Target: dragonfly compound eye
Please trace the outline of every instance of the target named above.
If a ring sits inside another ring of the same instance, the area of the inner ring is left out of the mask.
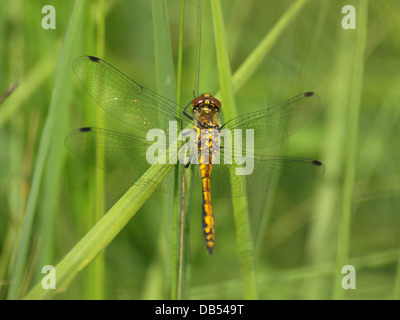
[[[221,106],[222,108],[221,102],[217,99],[213,97],[210,97],[209,99],[210,101],[215,107],[218,112],[220,112]]]

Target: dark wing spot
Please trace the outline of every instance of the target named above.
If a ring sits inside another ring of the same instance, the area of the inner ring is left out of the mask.
[[[314,92],[308,92],[304,93],[305,98],[306,97],[309,97],[314,95]]]
[[[321,166],[323,165],[320,161],[316,160],[313,160],[312,162],[314,165]]]
[[[92,56],[88,56],[88,59],[95,62],[99,62],[101,60],[99,58]]]
[[[84,132],[88,132],[92,130],[92,128],[90,127],[82,127],[84,128],[80,128],[79,131]]]

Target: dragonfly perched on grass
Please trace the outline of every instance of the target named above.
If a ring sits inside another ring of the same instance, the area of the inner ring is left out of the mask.
[[[89,55],[74,59],[73,69],[82,85],[93,99],[110,115],[123,122],[141,131],[135,135],[91,127],[81,128],[70,133],[65,140],[66,146],[73,152],[97,166],[130,183],[135,183],[152,164],[149,160],[149,148],[154,148],[154,139],[148,139],[148,133],[152,130],[163,133],[173,134],[176,129],[190,128],[195,137],[190,146],[194,146],[189,155],[184,157],[183,165],[187,168],[190,164],[197,165],[202,188],[203,203],[202,208],[203,231],[208,252],[212,254],[215,243],[215,225],[211,197],[239,197],[267,191],[275,187],[292,185],[321,176],[325,169],[320,161],[302,158],[264,155],[264,149],[281,143],[315,116],[320,108],[320,100],[317,94],[310,92],[304,93],[276,106],[238,116],[224,123],[220,122],[221,102],[207,93],[194,98],[185,108],[173,101],[145,88],[103,60]],[[169,192],[174,190],[174,174],[169,174],[159,186],[159,190]],[[164,151],[173,146],[169,138],[159,140],[165,143]],[[171,123],[177,124],[171,130]]]

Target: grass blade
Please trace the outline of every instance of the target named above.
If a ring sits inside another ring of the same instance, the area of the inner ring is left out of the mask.
[[[202,0],[198,0],[197,11],[197,25],[196,30],[197,28],[197,33],[196,40],[197,38],[196,45],[196,57],[195,76],[195,83],[194,88],[195,96],[199,95],[200,70],[201,47],[201,39],[202,19]]]
[[[46,55],[36,63],[29,73],[25,76],[21,83],[16,90],[19,94],[14,94],[10,96],[5,100],[3,102],[1,106],[0,119],[0,128],[15,114],[17,113],[19,109],[28,101],[32,95],[44,82],[52,73],[56,67],[55,60],[50,58],[54,55],[54,52],[59,52],[60,42],[57,42],[51,50],[50,51],[52,52]]]
[[[241,89],[244,84],[248,81],[260,65],[275,43],[284,30],[285,30],[304,6],[308,0],[299,0],[291,5],[291,6],[275,25],[265,36],[254,50],[250,54],[246,59],[234,73],[232,77],[232,82],[234,89],[234,93]],[[216,95],[217,96],[221,95],[219,91]]]
[[[363,1],[360,5],[358,11],[358,18],[359,24],[357,31],[356,49],[354,59],[354,71],[352,81],[352,89],[350,94],[349,113],[349,121],[350,125],[347,137],[346,159],[345,166],[342,209],[339,227],[339,240],[337,256],[337,271],[335,279],[334,299],[342,299],[344,291],[341,285],[341,279],[343,275],[341,273],[342,267],[347,264],[349,256],[351,215],[353,204],[353,198],[357,160],[359,121],[364,73],[364,61],[367,33],[367,23],[368,1]]]
[[[104,250],[107,246],[131,219],[150,196],[157,186],[168,173],[172,169],[173,165],[164,165],[156,164],[151,167],[124,195],[107,213],[75,246],[62,260],[56,267],[57,283],[57,290],[44,290],[39,282],[23,299],[42,299],[49,298],[59,291],[65,291],[68,286],[78,273],[84,269],[96,256]]]
[[[250,226],[248,216],[248,211],[247,200],[244,196],[243,198],[235,198],[232,200],[239,255],[241,273],[244,292],[244,298],[249,299],[257,299],[257,294],[254,264],[254,250],[250,232]],[[226,40],[225,31],[220,3],[219,1],[212,1],[211,3],[215,42],[217,56],[219,80],[221,91],[221,99],[225,105],[229,105],[231,108],[225,110],[225,117],[228,119],[235,117],[235,105],[234,91],[228,54]]]
[[[153,23],[154,41],[157,91],[162,95],[173,100],[176,100],[174,74],[174,68],[172,54],[171,38],[169,28],[166,1],[153,0],[152,5]],[[172,299],[175,299],[177,290],[176,287],[177,283],[179,254],[179,229],[178,225],[179,209],[179,201],[175,196],[172,203],[170,195],[164,195],[164,202],[168,208],[164,214],[166,221],[163,225],[164,227],[164,233],[167,237],[167,243],[166,258],[167,268],[171,273],[167,282],[170,287]],[[182,177],[178,165],[175,168],[176,187],[178,187]],[[162,254],[166,254],[162,250],[158,250]],[[172,264],[172,270],[169,268]]]
[[[103,251],[87,269],[85,273],[85,287],[84,291],[86,299],[93,299],[100,300],[105,298],[105,255]],[[94,210],[91,210],[90,215],[90,227],[94,225],[104,215],[105,211],[106,188],[105,187],[105,172],[102,170],[96,170],[94,187],[95,201]],[[96,35],[96,57],[104,57],[105,49],[105,13],[104,0],[98,0],[92,3],[91,8],[94,13],[95,19],[94,27]],[[98,108],[96,108],[96,117],[95,122],[99,128],[105,128],[105,114]],[[104,158],[104,155],[99,150],[96,156]],[[88,14],[88,19],[91,19]],[[95,50],[90,50],[91,52]]]
[[[190,189],[185,188],[185,181],[188,181],[189,171],[181,168],[183,170],[182,177],[182,199],[180,207],[180,216],[176,215],[179,212],[175,212],[174,227],[175,236],[173,241],[178,242],[173,247],[179,247],[177,273],[176,289],[172,288],[172,295],[176,294],[176,299],[180,300],[185,296],[187,291],[186,289],[188,281],[187,276],[187,267],[188,239],[189,229],[185,227],[189,220],[189,213],[188,206],[190,203],[185,195],[186,195],[185,191]],[[177,76],[177,103],[181,105],[182,78],[183,64],[183,51],[185,12],[185,0],[181,0],[180,20],[179,37]],[[181,177],[177,168],[177,180]],[[179,239],[176,237],[179,233]],[[188,214],[185,216],[185,211]]]
[[[177,74],[177,84],[176,88],[177,94],[177,98],[176,100],[179,105],[181,104],[182,78],[183,64],[183,51],[184,29],[184,24],[185,4],[185,0],[181,0],[180,24],[179,31],[179,36],[178,53]]]
[[[52,96],[50,104],[49,111],[41,138],[36,166],[33,173],[32,186],[30,192],[21,234],[19,241],[17,254],[12,275],[14,282],[11,286],[8,295],[8,299],[15,299],[19,298],[28,254],[30,238],[32,231],[32,226],[39,195],[39,191],[51,142],[58,122],[63,120],[59,115],[66,103],[65,96],[68,85],[68,79],[65,75],[69,73],[70,69],[70,63],[75,55],[74,51],[75,47],[73,44],[80,32],[80,28],[83,17],[82,12],[83,12],[84,2],[76,1],[66,35],[57,68]]]

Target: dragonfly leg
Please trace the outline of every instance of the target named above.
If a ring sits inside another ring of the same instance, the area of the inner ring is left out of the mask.
[[[189,106],[191,106],[191,103],[189,103],[185,108],[183,111],[183,114],[191,120],[194,120],[193,116],[192,116],[186,111]]]
[[[190,155],[187,159],[185,157],[185,161],[186,160],[188,161],[183,164],[186,170],[188,168],[192,161],[192,157],[195,155],[191,154]]]

